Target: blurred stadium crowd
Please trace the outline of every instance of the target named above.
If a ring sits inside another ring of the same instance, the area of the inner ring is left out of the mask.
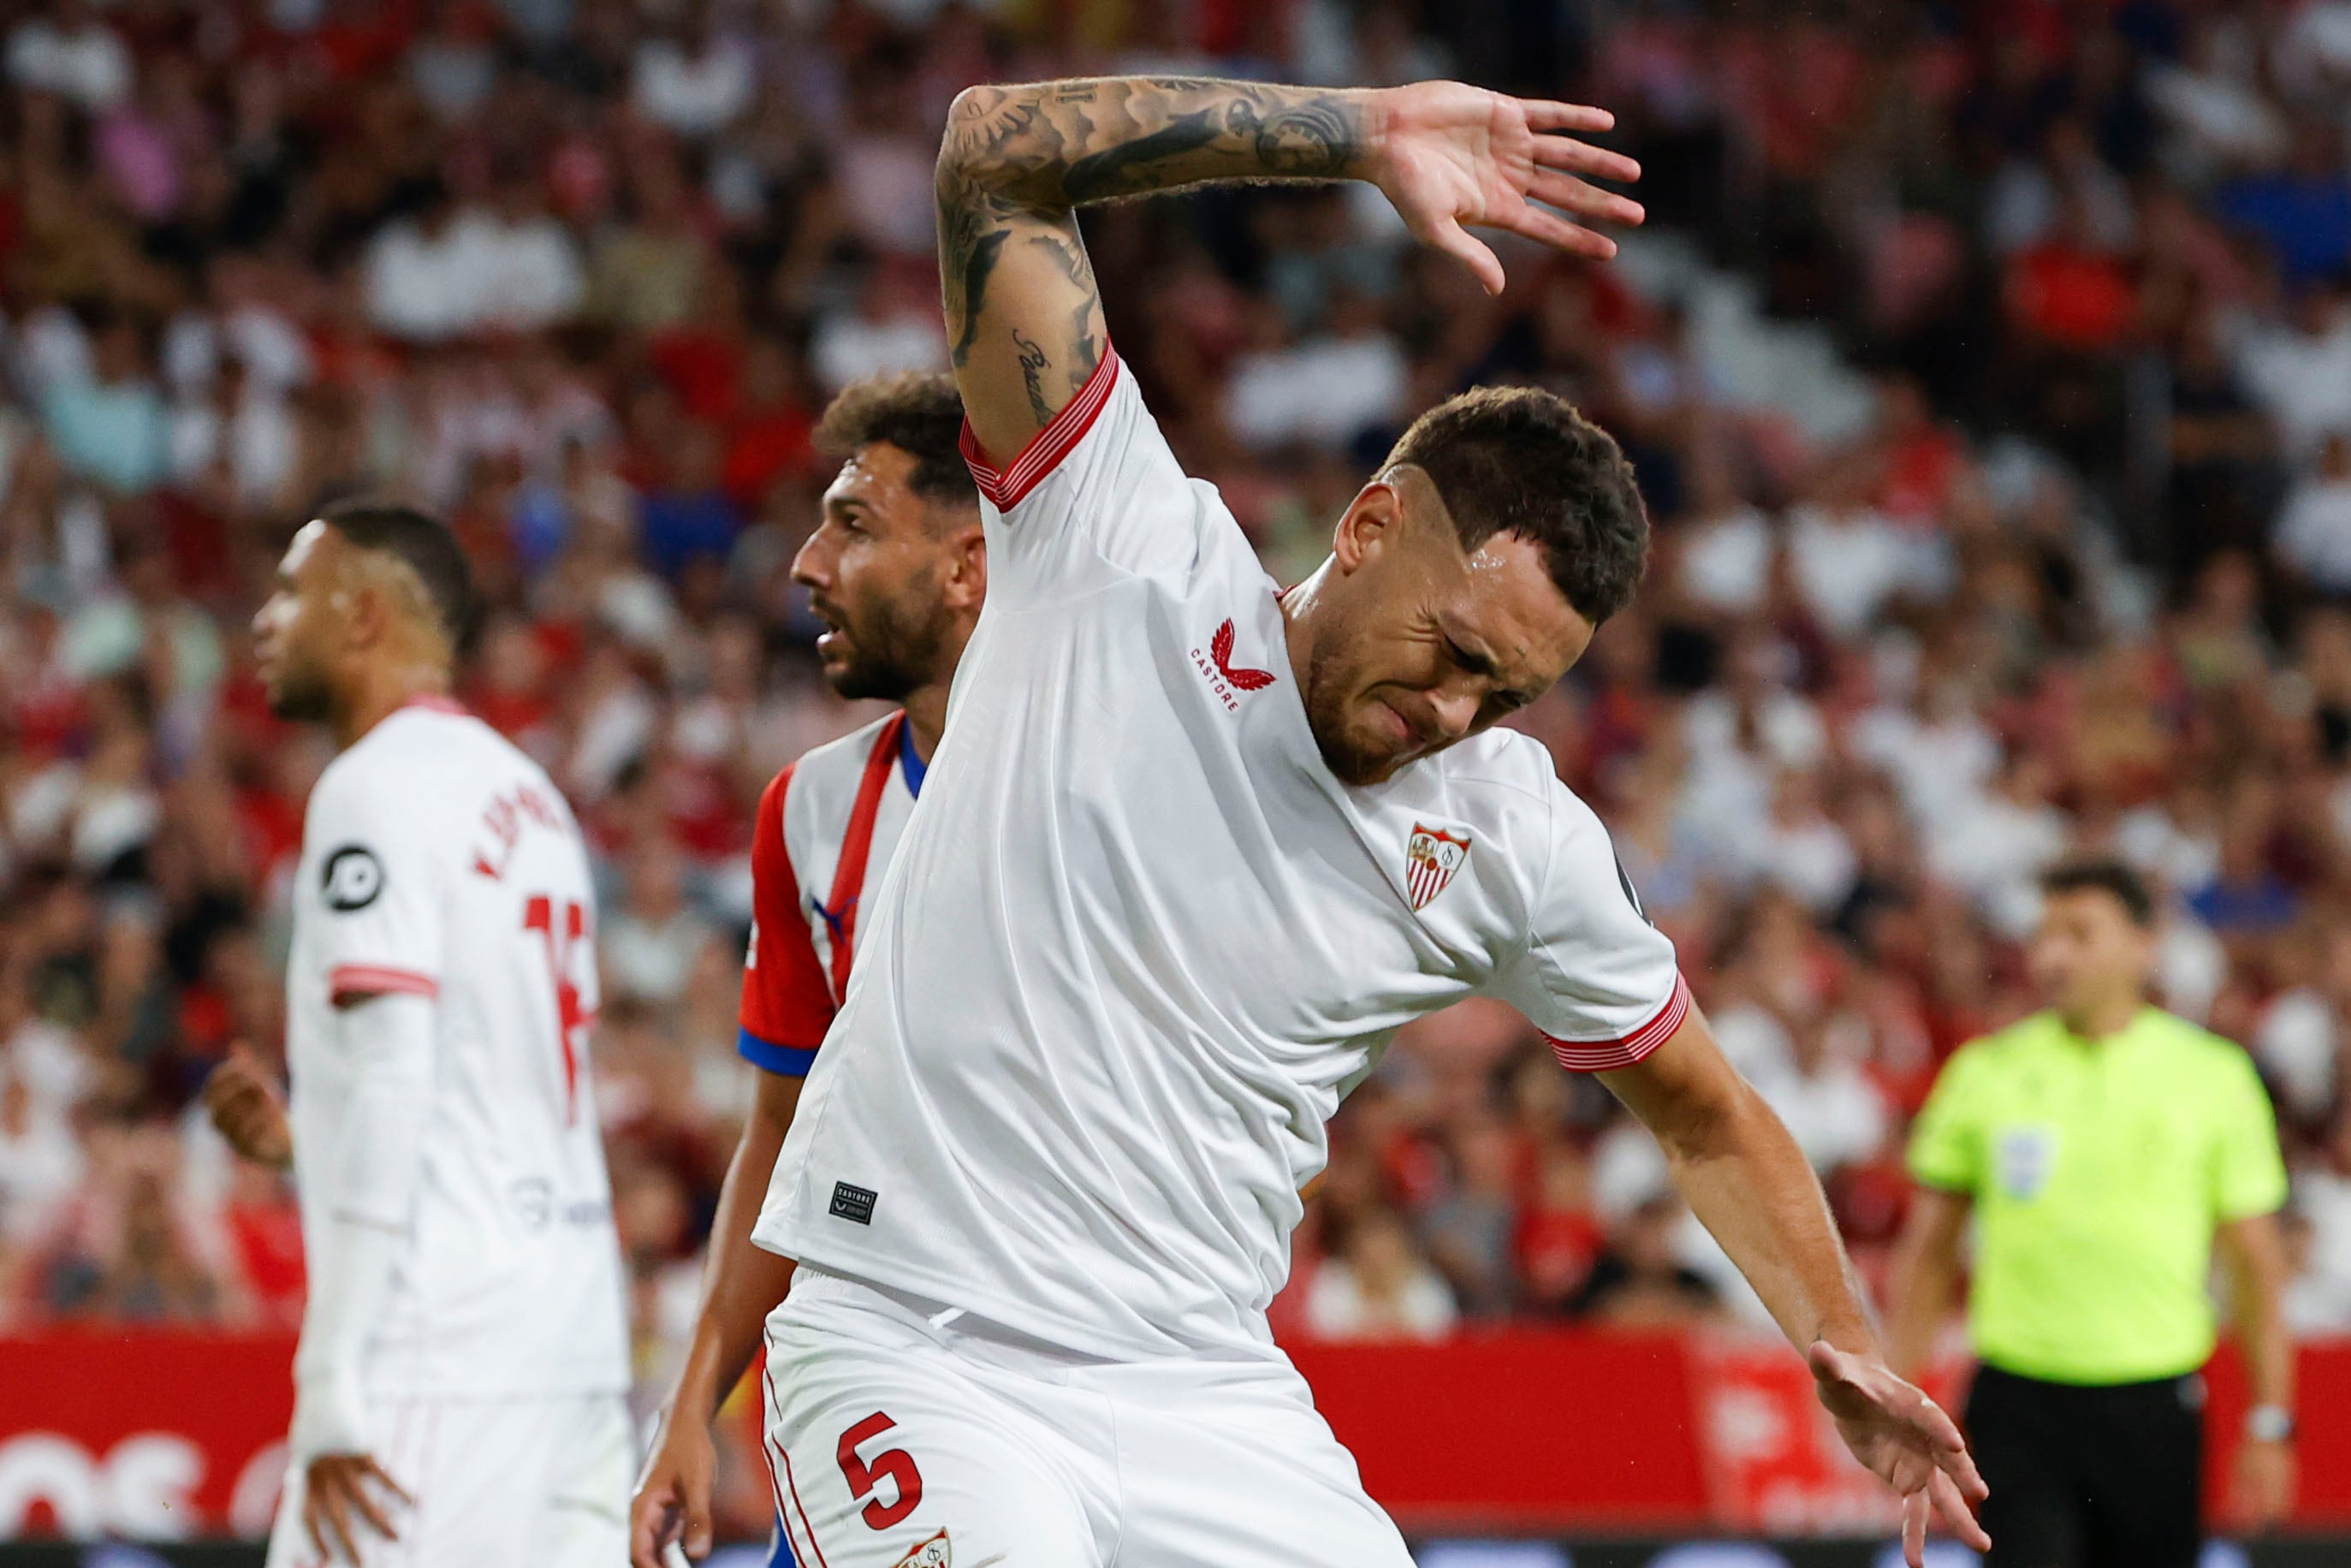
[[[233,1161],[190,1103],[229,1041],[278,1048],[286,884],[323,739],[274,723],[257,699],[245,625],[293,528],[326,497],[392,486],[445,512],[468,543],[491,603],[466,700],[552,768],[590,826],[605,894],[599,1071],[649,1380],[690,1320],[697,1246],[748,1089],[732,1048],[752,803],[781,763],[863,718],[821,687],[789,564],[827,477],[808,436],[825,397],[862,372],[944,362],[932,254],[931,159],[948,98],[981,78],[1191,70],[1376,85],[1438,73],[1614,107],[1653,220],[1605,269],[1505,252],[1514,282],[1499,301],[1407,241],[1370,192],[1253,188],[1089,214],[1116,338],[1192,472],[1217,481],[1279,575],[1301,573],[1368,464],[1415,411],[1474,381],[1541,382],[1593,409],[1635,454],[1660,528],[1650,586],[1565,685],[1523,716],[1614,826],[1624,862],[1730,1049],[1820,1166],[1865,1271],[1876,1269],[1906,1201],[1899,1140],[1943,1055],[2030,1006],[2018,959],[2036,871],[2070,847],[2115,847],[2165,886],[2164,998],[2254,1051],[2277,1099],[2297,1175],[2295,1322],[2306,1333],[2351,1329],[2351,2],[2001,0],[1981,5],[1479,0],[71,0],[9,8],[0,69],[0,1327],[77,1320],[291,1325],[302,1291],[297,1222],[278,1179]],[[1741,1320],[1730,1270],[1666,1194],[1656,1149],[1499,1008],[1468,1005],[1408,1030],[1343,1115],[1279,1314],[1289,1333],[1435,1335],[1461,1319]]]

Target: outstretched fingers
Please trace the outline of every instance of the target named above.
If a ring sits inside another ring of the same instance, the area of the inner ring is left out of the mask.
[[[1603,131],[1612,129],[1615,122],[1613,113],[1604,109],[1553,100],[1531,99],[1518,100],[1530,127],[1538,131]]]
[[[1581,180],[1548,171],[1538,171],[1528,186],[1529,198],[1587,219],[1635,225],[1645,221],[1645,207],[1631,199],[1594,187]]]
[[[1492,226],[1503,228],[1567,253],[1604,260],[1614,256],[1618,248],[1614,239],[1567,221],[1543,207],[1522,203],[1517,211],[1491,219]]]
[[[1980,1502],[1989,1495],[1989,1490],[1956,1422],[1939,1405],[1921,1393],[1917,1420],[1927,1437],[1938,1472],[1949,1477],[1960,1495],[1970,1502]]]
[[[370,1495],[369,1481],[381,1486],[392,1497],[402,1502],[408,1501],[406,1495],[392,1479],[371,1460],[350,1483],[351,1501],[358,1511],[379,1534],[387,1539],[397,1539],[397,1531],[391,1520],[389,1511],[382,1501]]]
[[[1569,137],[1539,133],[1532,140],[1532,159],[1541,167],[1626,183],[1637,182],[1642,172],[1638,162],[1628,156]]]
[[[1962,1444],[1956,1448],[1941,1450],[1936,1457],[1938,1471],[1948,1476],[1954,1483],[1959,1494],[1971,1503],[1979,1503],[1991,1494],[1989,1485],[1983,1479],[1971,1455]]]
[[[1489,247],[1466,232],[1458,220],[1447,214],[1432,225],[1424,241],[1434,248],[1457,259],[1468,268],[1489,296],[1500,296],[1506,281],[1501,264]]]
[[[305,1522],[311,1540],[320,1558],[329,1563],[345,1559],[354,1565],[361,1563],[358,1549],[354,1542],[344,1503],[340,1494],[315,1490],[305,1500]]]
[[[1922,1490],[1905,1495],[1902,1500],[1902,1521],[1901,1537],[1904,1560],[1909,1568],[1924,1568],[1924,1553],[1928,1527],[1932,1506],[1926,1492]]]
[[[1939,1469],[1931,1476],[1924,1495],[1932,1500],[1935,1511],[1940,1514],[1950,1531],[1965,1543],[1980,1552],[1989,1549],[1992,1542],[1969,1505],[1969,1500],[1949,1473]],[[1913,1500],[1906,1500],[1906,1505],[1922,1494],[1913,1494]]]

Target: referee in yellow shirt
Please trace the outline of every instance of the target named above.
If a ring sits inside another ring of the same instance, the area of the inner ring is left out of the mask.
[[[2244,1051],[2147,1002],[2154,951],[2152,899],[2126,865],[2104,860],[2071,862],[2044,878],[2044,913],[2030,950],[2032,976],[2048,1009],[1960,1049],[1945,1067],[1912,1134],[1909,1167],[1922,1186],[1897,1250],[1889,1303],[1888,1359],[1896,1374],[1915,1380],[1953,1299],[1970,1213],[1977,1227],[1967,1325],[1980,1364],[1966,1411],[1970,1442],[1991,1491],[1981,1519],[1994,1542],[1988,1568],[2193,1568],[2201,1547],[2202,1367],[2215,1345],[2215,1314],[2206,1288],[2218,1239],[2254,1397],[2237,1476],[2245,1513],[2259,1527],[2285,1512],[2294,1485],[2291,1346],[2280,1311],[2286,1268],[2275,1214],[2288,1192],[2269,1101]]]

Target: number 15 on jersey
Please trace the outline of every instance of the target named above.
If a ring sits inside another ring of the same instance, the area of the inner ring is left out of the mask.
[[[578,961],[594,962],[586,907],[579,901],[558,901],[543,894],[529,896],[525,906],[523,928],[540,934],[556,999],[567,1125],[577,1122],[580,1055],[585,1043],[582,1033],[593,1020],[594,1014],[584,1008],[574,966]]]

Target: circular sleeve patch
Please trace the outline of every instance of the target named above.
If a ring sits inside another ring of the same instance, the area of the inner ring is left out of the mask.
[[[326,905],[337,912],[354,912],[371,905],[381,895],[385,881],[385,873],[375,853],[364,845],[351,844],[340,847],[329,855],[322,867],[321,890]]]

